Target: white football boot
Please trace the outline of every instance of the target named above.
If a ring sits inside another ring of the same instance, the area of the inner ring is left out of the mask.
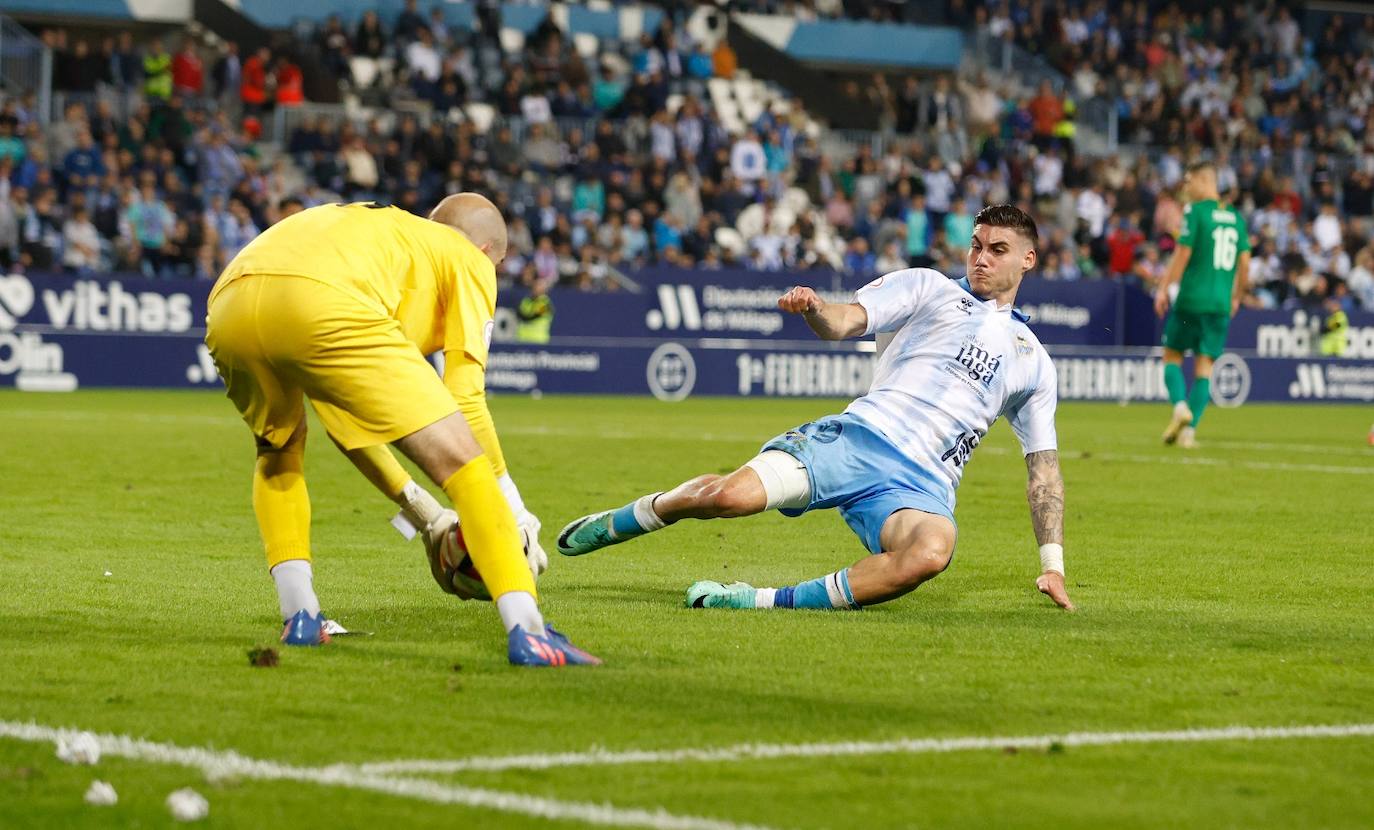
[[[1174,407],[1171,419],[1162,435],[1162,439],[1165,444],[1174,444],[1179,438],[1181,432],[1191,424],[1193,416],[1186,402],[1180,400]]]

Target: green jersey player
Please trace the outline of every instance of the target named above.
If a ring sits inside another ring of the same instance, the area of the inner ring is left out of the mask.
[[[1195,429],[1210,398],[1210,379],[1214,360],[1223,353],[1229,322],[1237,310],[1249,272],[1250,246],[1246,225],[1237,210],[1219,198],[1216,169],[1210,161],[1191,164],[1184,179],[1184,194],[1188,200],[1175,251],[1155,297],[1155,310],[1162,318],[1168,310],[1162,337],[1165,385],[1174,408],[1172,418],[1163,435],[1164,443],[1196,448]],[[1195,381],[1189,390],[1182,369],[1184,353],[1193,352]],[[1171,311],[1169,288],[1181,280]]]

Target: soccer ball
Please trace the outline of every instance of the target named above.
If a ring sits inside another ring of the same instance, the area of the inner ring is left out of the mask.
[[[455,522],[440,547],[439,566],[442,570],[442,583],[451,587],[456,595],[462,598],[490,601],[491,596],[481,576],[471,558],[459,523]]]

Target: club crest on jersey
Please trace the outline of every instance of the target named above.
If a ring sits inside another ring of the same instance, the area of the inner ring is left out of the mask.
[[[956,358],[968,380],[980,383],[984,389],[989,388],[1001,365],[1002,355],[994,356],[975,339],[970,338],[964,341]]]
[[[1034,346],[1023,336],[1018,334],[1016,337],[1016,349],[1019,354],[1028,356],[1034,354]]]

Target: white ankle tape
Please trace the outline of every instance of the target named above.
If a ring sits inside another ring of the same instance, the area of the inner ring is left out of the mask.
[[[665,527],[665,522],[658,516],[653,507],[654,500],[663,492],[659,492],[643,496],[634,502],[634,514],[636,522],[646,531],[653,531]]]

